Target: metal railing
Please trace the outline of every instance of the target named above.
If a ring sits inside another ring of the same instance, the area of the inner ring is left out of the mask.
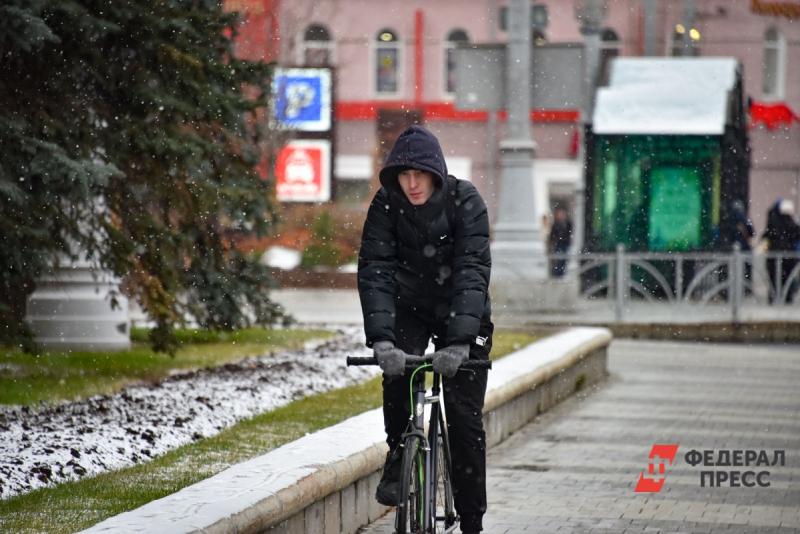
[[[552,277],[572,280],[579,284],[578,294],[585,299],[605,299],[613,301],[615,320],[623,320],[628,303],[638,300],[651,303],[668,304],[684,307],[716,305],[729,306],[731,320],[739,322],[744,304],[783,306],[797,303],[800,299],[795,297],[800,287],[800,252],[771,252],[754,254],[749,251],[741,251],[737,245],[731,253],[714,252],[680,253],[628,252],[620,244],[614,253],[553,254],[547,255],[548,271]]]

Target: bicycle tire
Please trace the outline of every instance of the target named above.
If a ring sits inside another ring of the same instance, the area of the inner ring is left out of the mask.
[[[454,501],[452,485],[452,466],[450,453],[449,438],[444,420],[440,411],[439,416],[439,433],[437,443],[437,477],[436,501],[434,505],[434,533],[452,532],[457,521],[457,517],[454,507]]]
[[[423,493],[424,483],[423,477],[424,467],[423,453],[420,446],[420,438],[416,436],[409,436],[404,443],[401,470],[400,488],[395,523],[395,531],[399,534],[420,534],[424,532],[423,501],[424,497]]]

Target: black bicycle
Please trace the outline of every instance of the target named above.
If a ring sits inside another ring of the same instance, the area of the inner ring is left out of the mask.
[[[402,454],[400,489],[395,521],[395,531],[402,534],[415,533],[453,533],[458,525],[459,519],[454,508],[451,480],[451,459],[444,407],[441,401],[440,375],[433,371],[431,356],[423,357],[407,357],[406,368],[411,371],[409,406],[409,423],[401,439]],[[459,368],[459,372],[472,372],[476,369],[491,369],[491,360],[468,360]],[[376,359],[371,357],[347,357],[347,365],[377,365]],[[425,372],[433,372],[431,395],[426,395]],[[427,435],[425,431],[424,405],[430,405]]]

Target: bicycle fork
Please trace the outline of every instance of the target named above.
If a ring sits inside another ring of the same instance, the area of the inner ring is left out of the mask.
[[[428,433],[428,445],[426,466],[427,470],[426,479],[426,495],[430,497],[426,501],[427,532],[435,533],[438,520],[445,526],[444,534],[455,532],[458,525],[454,517],[447,517],[446,505],[442,510],[443,516],[437,516],[436,513],[439,472],[440,463],[447,462],[447,458],[440,455],[439,442],[444,437],[440,434],[444,431],[445,423],[441,406],[442,401],[440,389],[441,376],[434,372],[431,396],[425,398],[426,404],[431,404]],[[443,503],[446,499],[446,495],[442,495]],[[447,526],[448,522],[452,522],[451,526]],[[447,491],[443,486],[442,491]]]
[[[438,466],[439,459],[438,451],[440,407],[439,403],[440,399],[439,374],[434,374],[434,382],[431,396],[425,398],[425,403],[431,405],[430,412],[425,467],[426,465],[425,488],[426,497],[425,502],[426,532],[434,533],[437,518],[436,515],[436,501]]]
[[[420,516],[418,520],[423,532],[434,533],[437,519],[444,522],[450,518],[443,517],[436,517],[436,508],[437,480],[439,463],[446,460],[438,455],[438,444],[440,437],[440,425],[444,424],[443,418],[440,412],[441,393],[440,386],[440,376],[434,372],[431,395],[427,397],[423,376],[418,376],[413,378],[411,412],[409,418],[409,431],[402,436],[414,435],[419,438],[419,448],[418,452],[421,456],[421,463],[424,467],[421,487],[422,495],[417,496]],[[430,405],[430,415],[427,436],[425,434],[425,405]],[[453,524],[443,532],[455,532],[457,524]]]

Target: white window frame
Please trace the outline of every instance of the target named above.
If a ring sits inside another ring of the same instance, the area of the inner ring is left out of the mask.
[[[776,26],[769,26],[764,33],[764,56],[770,52],[776,53],[776,71],[774,75],[775,91],[770,93],[766,92],[764,86],[767,75],[766,69],[768,64],[762,59],[762,82],[761,86],[762,96],[763,100],[772,101],[783,100],[785,97],[786,73],[786,57],[787,53],[786,38],[783,32]],[[773,29],[777,34],[777,41],[767,41],[767,34]]]
[[[330,35],[330,30],[326,25],[312,22],[305,27],[297,36],[298,45],[296,48],[297,52],[296,57],[296,61],[298,65],[311,66],[306,64],[306,51],[308,48],[321,49],[326,49],[329,54],[329,63],[326,65],[313,65],[315,67],[322,67],[335,66],[337,59],[335,41],[332,39],[325,41],[320,40],[314,41],[315,40],[306,41],[305,35],[311,26],[320,26],[325,28]],[[312,45],[308,46],[310,42]]]
[[[469,181],[473,181],[472,171],[473,173],[473,161],[471,157],[453,156],[446,156],[445,160],[448,172],[459,179]]]
[[[453,41],[448,38],[451,34],[457,31],[463,32],[467,37],[465,43],[469,43],[469,33],[461,27],[449,30],[445,36],[442,48],[443,67],[442,71],[443,75],[441,88],[443,97],[448,100],[454,99],[456,95],[455,91],[452,92],[448,91],[447,86],[449,72],[448,71],[448,55],[450,51],[456,49],[460,41]]]
[[[449,53],[457,48],[456,42],[446,40],[443,44],[443,68],[442,93],[445,99],[455,99],[455,92],[448,91],[447,87],[449,74],[448,61],[448,57]]]
[[[700,45],[701,41],[698,40],[691,43],[691,47],[692,53],[688,56],[682,56],[683,47],[686,42],[691,40],[689,33],[692,29],[686,29],[684,34],[680,34],[673,29],[669,42],[669,46],[665,53],[669,57],[698,57],[702,55],[702,50]],[[680,41],[681,47],[679,48],[675,48]],[[680,39],[676,36],[683,35]]]
[[[380,42],[377,38],[378,32],[374,33],[371,39],[370,52],[370,73],[368,77],[370,86],[370,94],[376,99],[389,100],[401,98],[403,93],[405,78],[403,40],[398,33],[392,28],[384,27],[378,31],[389,30],[397,37],[397,41]],[[384,92],[377,91],[377,53],[379,48],[393,48],[397,50],[397,89],[394,93]]]
[[[373,157],[370,155],[346,155],[342,154],[335,157],[335,170],[334,175],[337,180],[359,180],[366,181],[371,180],[374,174],[373,165]]]
[[[605,74],[610,78],[610,66],[611,60],[615,57],[620,57],[622,53],[622,44],[618,33],[613,28],[609,27],[603,29],[612,31],[616,37],[616,39],[611,39],[605,40],[601,38],[600,43],[600,62],[598,66],[598,78],[595,82],[599,83],[600,81],[599,76]],[[604,66],[603,61],[603,51],[616,51],[616,54],[609,58],[606,73],[601,70]]]

